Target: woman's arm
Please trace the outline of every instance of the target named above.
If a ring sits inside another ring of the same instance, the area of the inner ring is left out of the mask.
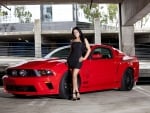
[[[84,40],[85,41],[85,45],[87,49],[85,56],[84,55],[83,60],[86,60],[88,57],[91,51],[90,45],[86,37]]]
[[[87,59],[91,51],[90,45],[87,39],[86,38],[84,39],[85,45],[87,49],[85,56],[80,58],[81,63],[82,61]]]

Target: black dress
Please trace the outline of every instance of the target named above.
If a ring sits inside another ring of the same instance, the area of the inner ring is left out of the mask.
[[[72,42],[71,46],[71,50],[69,55],[67,59],[67,61],[69,68],[74,69],[75,68],[80,69],[82,65],[82,62],[79,62],[79,58],[82,56],[83,52],[83,46],[84,46],[82,42]]]

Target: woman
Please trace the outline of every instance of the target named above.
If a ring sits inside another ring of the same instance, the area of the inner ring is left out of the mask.
[[[67,61],[69,68],[70,72],[71,70],[72,78],[73,89],[72,92],[72,100],[80,100],[80,95],[78,87],[77,78],[79,72],[82,65],[82,62],[87,59],[89,55],[91,50],[90,47],[88,40],[84,37],[82,32],[78,27],[74,27],[72,30],[73,40],[72,38],[71,45],[71,50],[68,58]],[[83,55],[85,50],[88,50],[85,53],[84,57]]]

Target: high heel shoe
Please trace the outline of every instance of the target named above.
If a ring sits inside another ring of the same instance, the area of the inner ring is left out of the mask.
[[[76,96],[77,100],[80,100],[80,93],[78,92],[76,92]]]
[[[76,93],[73,93],[72,96],[72,100],[75,101],[77,100]]]

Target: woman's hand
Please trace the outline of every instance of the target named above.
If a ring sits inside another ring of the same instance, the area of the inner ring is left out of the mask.
[[[79,62],[84,62],[82,61],[87,60],[83,57],[80,57],[79,60]]]

